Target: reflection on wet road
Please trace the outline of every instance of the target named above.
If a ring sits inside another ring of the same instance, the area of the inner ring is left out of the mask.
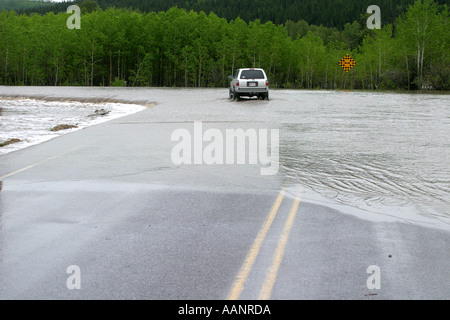
[[[306,185],[329,197],[350,205],[370,210],[381,211],[385,205],[399,208],[412,206],[422,214],[431,216],[436,215],[448,218],[448,209],[450,205],[450,174],[449,159],[450,111],[448,107],[450,100],[449,95],[425,95],[358,93],[322,93],[314,92],[299,94],[294,91],[283,92],[283,102],[274,101],[284,134],[283,144],[280,148],[282,165],[285,173],[290,179]],[[286,101],[297,101],[293,105]]]
[[[449,298],[449,205],[450,201],[449,142],[450,96],[354,92],[272,90],[270,101],[247,100],[229,101],[226,89],[66,88],[0,87],[0,94],[62,101],[66,98],[99,101],[116,99],[140,104],[157,103],[153,108],[65,135],[37,145],[0,156],[0,180],[4,181],[0,196],[0,298],[131,299],[255,299],[259,297],[275,299],[374,299]],[[170,158],[175,143],[170,138],[174,130],[183,129],[192,132],[195,121],[202,121],[203,129],[223,133],[228,129],[279,130],[279,171],[275,176],[260,175],[260,164],[175,164]],[[375,264],[382,270],[382,288],[374,295],[366,285],[368,267]],[[81,271],[81,291],[67,288],[67,267],[76,265]]]
[[[45,88],[39,90],[39,97],[54,100],[64,97],[98,100],[107,98],[144,104],[154,100],[159,104],[145,123],[175,124],[180,128],[191,128],[194,121],[202,121],[212,128],[260,128],[280,130],[280,166],[278,177],[289,184],[302,184],[330,200],[373,212],[383,212],[386,206],[401,211],[405,209],[422,215],[449,218],[450,194],[450,146],[448,138],[450,134],[450,96],[435,94],[413,94],[279,90],[273,90],[271,101],[246,100],[235,102],[229,101],[223,89],[69,88],[60,88],[56,91]],[[21,95],[28,90],[30,98],[37,97],[37,91],[32,88],[9,88],[8,96]],[[165,167],[160,164],[154,168]]]

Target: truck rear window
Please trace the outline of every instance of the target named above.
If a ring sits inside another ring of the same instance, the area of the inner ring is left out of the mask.
[[[260,70],[244,70],[241,72],[241,76],[240,79],[264,79],[264,73]]]

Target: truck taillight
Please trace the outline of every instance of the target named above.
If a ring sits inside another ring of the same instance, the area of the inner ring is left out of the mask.
[[[239,86],[239,82],[238,83],[237,81],[236,86]]]
[[[269,84],[267,80],[266,82],[266,86],[269,86]]]

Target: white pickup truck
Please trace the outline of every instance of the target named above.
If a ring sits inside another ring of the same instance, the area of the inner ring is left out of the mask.
[[[266,99],[269,100],[269,85],[268,80],[266,74],[264,70],[259,68],[243,68],[237,70],[234,76],[228,76],[231,80],[230,84],[229,95],[230,99],[234,100],[238,100],[242,96],[252,97],[256,96],[257,98],[262,100]]]

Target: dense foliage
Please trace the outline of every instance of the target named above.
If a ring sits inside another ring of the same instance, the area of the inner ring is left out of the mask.
[[[377,4],[382,9],[384,23],[392,23],[409,5],[413,4],[415,0],[364,0],[96,0],[100,8],[105,9],[111,7],[133,9],[142,12],[153,12],[166,11],[173,7],[183,8],[188,11],[193,10],[197,12],[203,11],[207,14],[213,12],[221,18],[225,18],[229,21],[239,18],[247,22],[253,21],[258,19],[263,22],[271,21],[276,24],[284,24],[287,20],[295,21],[304,20],[311,24],[342,28],[345,23],[358,20],[368,7],[373,4]],[[44,14],[50,11],[57,12],[63,12],[67,7],[67,3],[55,3],[52,7],[44,6],[40,9],[34,8],[26,11]],[[446,4],[449,0],[435,0],[439,4]],[[76,0],[75,3],[80,3],[84,0]]]
[[[237,18],[229,21],[216,15],[174,8],[167,11],[143,13],[126,9],[100,9],[92,0],[82,3],[81,30],[69,30],[65,23],[71,14],[63,13],[32,14],[28,15],[4,11],[0,15],[0,84],[15,85],[102,85],[155,86],[183,86],[216,87],[226,86],[228,82],[227,76],[240,67],[263,67],[268,73],[272,87],[299,88],[410,89],[429,87],[448,90],[450,86],[449,45],[449,14],[447,6],[440,6],[431,0],[419,0],[391,24],[384,24],[382,30],[367,30],[364,17],[352,23],[346,23],[342,29],[311,25],[302,20],[295,22],[289,21],[282,25],[277,25],[270,21],[264,23],[257,19],[249,22]],[[356,67],[349,73],[343,72],[337,62],[348,53],[356,60]]]
[[[0,0],[0,11],[5,9],[8,10],[19,10],[24,11],[28,10],[30,11],[35,10],[42,11],[46,10],[45,7],[52,7],[52,3],[50,2],[39,1],[25,0]]]

